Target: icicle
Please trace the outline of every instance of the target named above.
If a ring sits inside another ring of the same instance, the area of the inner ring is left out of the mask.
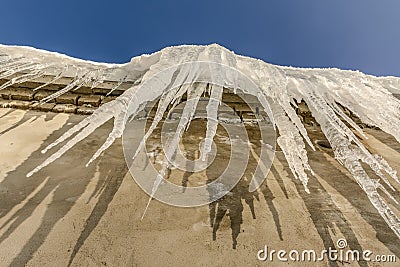
[[[207,87],[207,84],[201,83],[202,84],[198,84],[195,91],[189,94],[188,92],[188,97],[191,98],[194,94],[198,95],[198,97],[194,97],[192,101],[196,101],[195,102],[196,107],[197,105],[202,94],[203,94]],[[189,129],[191,121],[193,120],[195,113],[196,110],[194,108],[191,113],[190,113],[188,118],[188,122],[185,129],[186,131]]]
[[[207,127],[205,140],[203,149],[202,154],[202,161],[205,161],[208,154],[211,150],[211,146],[218,126],[218,109],[222,98],[222,94],[223,90],[222,86],[216,85],[211,85],[212,89],[211,90],[211,95],[209,101],[209,102],[206,108],[207,112]]]
[[[127,75],[126,75],[121,79],[120,79],[118,83],[116,84],[118,85],[116,85],[110,89],[110,91],[108,92],[106,96],[108,96],[116,90],[125,82],[127,77],[129,76]]]
[[[201,94],[202,94],[202,90],[197,90],[195,94],[191,96],[186,103],[184,108],[182,114],[180,121],[173,137],[168,143],[165,147],[167,150],[165,153],[165,157],[162,163],[162,168],[160,172],[157,176],[153,185],[151,194],[148,202],[144,212],[142,218],[143,219],[150,203],[165,176],[166,171],[170,164],[168,161],[173,159],[173,156],[176,152],[178,148],[180,139],[181,139],[184,131],[190,122],[189,118],[194,114]]]
[[[382,190],[382,186],[378,182],[371,179],[362,167],[357,156],[351,148],[350,149],[351,144],[336,127],[322,116],[317,118],[322,130],[331,144],[333,150],[336,158],[340,162],[345,166],[355,179],[357,182],[367,195],[373,205],[392,230],[396,233],[396,234],[400,239],[400,219],[396,216],[382,197],[381,197],[377,191],[377,187]],[[385,194],[389,195],[392,200],[394,198],[384,189]]]
[[[149,137],[155,129],[162,118],[167,108],[170,103],[171,99],[175,93],[178,89],[179,88],[174,88],[169,91],[163,95],[159,101],[159,103],[155,116],[151,125],[140,143],[133,157],[133,159],[137,156],[140,151]]]
[[[10,86],[19,84],[36,79],[42,77],[44,74],[44,72],[40,70],[32,72],[26,74],[13,78],[7,82],[0,86],[0,90],[4,89]]]
[[[95,76],[91,78],[92,83],[90,87],[92,89],[103,83],[104,83],[105,75],[105,71],[111,69],[101,69],[97,70],[97,75],[93,75]]]
[[[158,174],[156,178],[153,186],[152,191],[146,206],[142,216],[141,219],[142,221],[147,211],[151,201],[153,198],[162,181],[165,174],[165,170],[163,173]],[[163,169],[164,171],[164,168]]]
[[[351,118],[346,115],[343,111],[334,101],[327,102],[335,112],[339,115],[348,123],[358,132],[366,139],[368,139],[368,138],[363,131]]]
[[[353,76],[334,75],[327,78],[331,85],[329,88],[328,92],[332,97],[336,101],[350,110],[366,124],[375,126],[392,135],[400,142],[400,128],[396,126],[400,118],[400,100],[397,99],[391,96],[390,92],[377,83],[372,83],[375,87],[367,86],[359,80],[365,77],[361,76],[358,80]],[[332,85],[335,85],[344,87],[341,90],[335,89]],[[364,104],[368,102],[368,106]],[[369,100],[374,99],[374,101]]]
[[[377,188],[378,188],[384,192],[386,196],[390,198],[394,203],[398,205],[399,203],[387,190],[383,185],[379,184]]]
[[[277,98],[279,103],[293,123],[294,123],[296,127],[302,136],[307,142],[310,147],[315,151],[315,148],[308,136],[307,132],[304,126],[300,120],[294,109],[290,106],[290,100],[288,96],[287,97],[287,92],[286,94],[280,93]],[[288,82],[286,81],[283,86],[285,91],[287,91],[287,88]],[[293,82],[299,86],[296,81],[293,81]]]
[[[398,180],[396,174],[388,165],[384,160],[379,162],[376,157],[373,157],[370,153],[349,128],[339,119],[331,108],[332,104],[330,105],[316,92],[312,90],[316,86],[308,81],[303,89],[305,92],[305,98],[310,108],[316,119],[323,117],[329,121],[337,130],[339,132],[346,136],[350,142],[354,142],[358,147],[359,150],[354,150],[353,154],[355,154],[362,160],[370,166],[381,179],[385,181],[393,190],[394,188],[390,184],[387,179],[380,171],[382,169],[392,176],[397,182]],[[311,89],[309,92],[306,88]],[[385,163],[385,167],[381,165]]]
[[[179,68],[174,83],[169,87],[165,87],[164,91],[167,90],[161,97],[153,122],[140,143],[133,157],[135,158],[145,143],[147,139],[151,134],[161,120],[165,111],[170,104],[176,97],[184,94],[185,90],[180,89],[187,89],[187,87],[181,86],[186,83],[192,67],[191,65],[183,65],[183,67]],[[172,74],[176,72],[174,71],[170,73]],[[168,77],[172,78],[171,75]]]
[[[46,159],[43,163],[38,166],[33,170],[27,174],[27,177],[29,177],[54,161],[60,157],[69,150],[76,144],[85,138],[99,127],[105,123],[107,121],[112,118],[112,114],[107,114],[106,112],[99,120],[93,121],[79,132],[76,136],[69,141],[61,148],[56,152]]]
[[[88,71],[81,76],[77,78],[65,87],[61,89],[55,93],[51,94],[51,95],[46,97],[41,100],[42,103],[46,103],[68,92],[72,90],[76,90],[78,89],[85,84],[90,77],[91,71]]]
[[[277,140],[277,141],[283,152],[291,170],[294,176],[301,181],[303,185],[306,192],[310,193],[307,185],[308,183],[308,177],[304,170],[309,170],[313,175],[314,173],[308,163],[307,153],[305,149],[305,145],[297,129],[293,123],[289,121],[283,110],[280,106],[276,104],[272,104],[272,109],[277,127],[279,131],[280,135]]]
[[[33,91],[36,91],[50,85],[55,83],[57,81],[62,78],[65,72],[67,72],[69,66],[67,65],[66,65],[63,70],[56,75],[53,79],[46,83],[40,86],[36,87]]]
[[[382,174],[381,170],[383,170],[388,174],[398,183],[400,183],[400,182],[397,176],[397,172],[391,168],[385,160],[378,155],[371,155],[370,153],[366,153],[360,149],[359,148],[354,150],[353,151],[353,152],[360,160],[369,165],[374,172],[394,191],[395,191],[395,189],[390,183],[388,179]]]
[[[84,118],[82,121],[75,125],[70,129],[66,132],[60,137],[41,151],[41,153],[45,153],[52,148],[63,142],[73,135],[74,134],[79,131],[83,128],[85,127],[92,121],[98,120],[98,119],[100,112],[93,112],[95,113],[91,116]]]
[[[112,130],[107,139],[103,144],[95,153],[85,166],[87,166],[97,158],[104,151],[110,146],[111,146],[116,139],[121,137],[125,128],[126,123],[128,119],[128,117],[124,114],[118,113],[120,114],[115,115],[114,124],[113,130]],[[135,117],[139,112],[143,110],[144,106],[143,104],[142,106],[137,109],[133,114],[130,114],[130,116]],[[124,108],[127,104],[126,103],[122,103],[120,107],[117,109],[124,110]]]
[[[89,72],[83,75],[81,79],[80,83],[77,84],[75,88],[73,88],[73,91],[77,91],[79,89],[83,86],[88,85],[91,81],[95,80],[99,80],[101,75],[99,72],[100,71],[89,71]]]
[[[35,69],[35,67],[39,66],[38,64],[34,63],[22,63],[22,64],[18,66],[15,68],[10,69],[6,71],[0,75],[0,79],[4,79],[8,77],[21,72],[28,71]]]
[[[186,102],[183,110],[181,116],[178,126],[173,137],[166,146],[167,149],[166,154],[166,158],[171,159],[173,155],[176,151],[177,150],[184,131],[187,127],[190,122],[190,120],[191,116],[195,113],[198,102],[202,93],[202,91],[198,90],[192,95],[191,95],[187,102]]]

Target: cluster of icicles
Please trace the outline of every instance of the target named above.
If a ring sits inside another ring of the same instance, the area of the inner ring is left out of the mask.
[[[126,64],[105,64],[78,60],[61,55],[29,48],[0,46],[0,79],[9,79],[0,89],[49,75],[53,78],[35,90],[45,87],[63,77],[73,77],[72,82],[52,95],[41,101],[46,102],[69,91],[77,90],[82,86],[96,87],[105,81],[115,81],[114,90],[127,81],[132,82],[132,86],[116,99],[103,105],[92,114],[73,127],[42,151],[43,153],[62,142],[67,141],[61,148],[27,175],[30,176],[60,157],[72,147],[110,119],[114,119],[114,126],[106,141],[91,158],[88,164],[94,160],[118,138],[122,136],[127,120],[144,109],[146,103],[159,99],[158,107],[153,123],[148,130],[142,144],[155,128],[170,104],[177,104],[184,93],[192,100],[190,107],[184,109],[178,133],[179,139],[190,122],[198,100],[205,90],[210,90],[209,118],[213,118],[222,97],[222,88],[218,86],[182,86],[173,88],[173,84],[190,84],[201,71],[200,69],[179,67],[185,63],[198,61],[219,63],[237,70],[251,79],[259,87],[259,92],[249,92],[259,99],[266,112],[269,107],[279,134],[277,141],[285,156],[293,175],[302,182],[307,193],[308,174],[314,174],[307,159],[306,144],[315,149],[304,126],[293,107],[302,100],[306,103],[332,147],[336,159],[350,172],[384,220],[400,239],[400,220],[382,194],[387,195],[389,200],[399,204],[386,188],[396,191],[389,179],[400,184],[397,174],[381,156],[372,153],[362,144],[353,131],[358,131],[360,135],[365,136],[362,130],[339,106],[345,107],[367,124],[378,127],[395,138],[400,142],[400,101],[390,93],[400,89],[400,78],[390,77],[375,77],[356,71],[347,71],[336,69],[306,69],[277,66],[255,59],[237,55],[221,46],[213,44],[206,46],[187,46],[169,47],[153,54],[136,57]],[[154,91],[140,86],[158,73],[176,65],[172,75],[153,81]],[[217,78],[227,87],[236,87],[236,81],[222,70],[214,70],[219,73]],[[216,127],[215,121],[209,121],[207,125],[206,140],[213,140]],[[381,179],[371,179],[361,164],[366,163]],[[162,179],[165,168],[160,174]],[[385,188],[380,182],[387,184]]]

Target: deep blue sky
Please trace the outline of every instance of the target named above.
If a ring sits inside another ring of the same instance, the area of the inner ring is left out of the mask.
[[[284,65],[315,67],[337,67],[347,69],[357,69],[371,74],[400,76],[400,0],[394,0],[243,0],[204,0],[200,1],[180,0],[104,1],[68,0],[64,1],[46,0],[2,0],[1,5],[0,28],[0,43],[26,45],[64,53],[76,57],[98,61],[123,63],[130,60],[133,56],[156,51],[166,46],[178,44],[207,44],[216,42],[238,53],[262,59],[269,62]]]

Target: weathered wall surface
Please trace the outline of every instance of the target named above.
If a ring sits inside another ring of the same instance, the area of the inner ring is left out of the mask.
[[[120,266],[159,266],[161,262],[165,266],[323,266],[331,267],[352,266],[398,266],[398,263],[320,261],[322,262],[279,262],[275,256],[273,261],[259,262],[256,253],[266,245],[271,250],[314,250],[319,252],[330,247],[335,248],[337,240],[344,237],[349,245],[346,250],[370,250],[375,254],[400,256],[400,241],[377,212],[359,186],[350,175],[334,158],[332,150],[318,146],[316,151],[307,148],[311,166],[317,175],[310,177],[309,187],[311,194],[305,192],[300,181],[293,177],[282,151],[277,151],[271,170],[263,184],[255,193],[247,192],[248,180],[243,179],[229,197],[221,199],[213,208],[208,205],[196,208],[182,208],[169,206],[153,199],[143,220],[140,220],[149,198],[134,181],[128,171],[124,160],[121,141],[116,141],[101,157],[86,168],[85,164],[106,138],[113,125],[106,123],[68,153],[29,179],[24,176],[48,157],[40,151],[55,140],[64,132],[82,120],[83,116],[8,109],[0,109],[0,208],[0,266],[69,266]],[[367,129],[367,148],[373,147],[379,154],[383,155],[396,170],[400,172],[400,144],[386,133],[372,129]],[[200,173],[188,173],[175,169],[171,171],[170,181],[180,185],[184,179],[188,180],[187,186],[194,186],[213,177],[229,156],[228,150],[219,150],[221,154],[210,168]],[[197,150],[200,135],[195,133],[204,130],[203,125],[195,121],[191,125],[192,129],[183,142],[186,151]],[[312,141],[324,139],[321,131],[317,126],[307,126]],[[258,162],[252,158],[244,177],[250,177]],[[248,126],[249,136],[256,136],[256,129]],[[224,146],[224,139],[216,139],[217,146]],[[218,227],[211,226],[212,217],[218,223]],[[255,142],[255,151],[259,151],[260,142]],[[233,249],[233,242],[237,242],[237,248]]]
[[[69,113],[84,115],[92,114],[94,110],[103,104],[113,100],[120,95],[126,90],[132,86],[133,82],[127,82],[120,85],[117,90],[111,92],[111,88],[116,86],[116,82],[107,81],[92,88],[84,86],[60,96],[55,99],[43,104],[39,103],[39,101],[68,85],[73,80],[70,78],[63,78],[50,85],[43,86],[46,82],[50,81],[53,77],[45,77],[35,82],[27,82],[14,86],[8,87],[0,91],[0,107],[7,108],[28,109],[46,112]],[[249,107],[243,101],[239,96],[232,93],[228,90],[224,88],[224,93],[222,101],[230,106],[241,116],[245,119],[253,119],[254,115]],[[296,111],[302,121],[307,124],[316,124],[315,120],[312,115],[306,104],[302,101]],[[348,109],[344,108],[345,113],[358,123],[362,124],[358,117],[351,113]],[[9,80],[0,79],[0,86]],[[393,94],[396,98],[400,99],[400,94]],[[34,89],[44,86],[38,90]]]
[[[28,82],[6,88],[0,91],[0,106],[7,108],[29,109],[49,112],[47,111],[81,114],[90,114],[98,107],[103,104],[113,100],[125,90],[131,86],[130,84],[121,85],[120,89],[110,93],[110,88],[112,88],[113,84],[109,82],[106,86],[93,88],[87,87],[82,87],[77,90],[64,94],[57,98],[44,104],[39,104],[39,101],[50,95],[68,84],[69,80],[65,79],[57,84],[54,84],[43,87],[35,91],[34,89],[45,84],[44,83],[38,82]],[[8,80],[0,80],[0,84],[4,84]]]

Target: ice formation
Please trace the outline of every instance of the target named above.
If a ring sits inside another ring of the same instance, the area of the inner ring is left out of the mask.
[[[363,123],[378,127],[400,142],[400,101],[391,94],[400,91],[400,78],[392,77],[376,77],[356,71],[348,71],[336,69],[312,69],[277,66],[252,58],[237,55],[223,47],[216,44],[205,46],[185,46],[169,47],[153,54],[136,57],[126,64],[105,64],[79,60],[54,53],[23,47],[0,46],[0,78],[9,80],[0,89],[4,89],[8,86],[52,76],[41,88],[63,77],[69,77],[73,80],[62,89],[42,101],[48,101],[66,92],[76,90],[82,86],[94,87],[107,81],[115,81],[114,91],[125,81],[132,82],[132,86],[116,99],[101,106],[94,113],[73,127],[42,151],[43,153],[65,141],[68,142],[27,175],[30,176],[60,157],[73,146],[93,132],[97,127],[114,118],[114,126],[106,141],[93,156],[88,165],[113,143],[115,139],[121,137],[128,119],[142,111],[147,103],[160,99],[154,120],[143,140],[142,145],[154,129],[169,105],[178,103],[183,94],[187,93],[189,99],[193,100],[184,110],[178,130],[167,153],[173,155],[183,131],[187,128],[200,95],[209,89],[211,98],[207,107],[208,118],[203,156],[208,153],[216,130],[216,114],[223,92],[222,86],[196,87],[194,91],[192,86],[174,86],[181,84],[190,85],[202,72],[201,68],[188,67],[185,63],[198,62],[213,62],[236,69],[251,79],[258,86],[258,92],[247,92],[257,97],[267,112],[272,112],[275,124],[280,133],[277,141],[285,156],[293,175],[302,182],[307,193],[308,175],[313,173],[307,159],[306,144],[314,148],[303,125],[293,107],[302,100],[306,103],[330,144],[337,160],[349,171],[385,221],[400,239],[400,219],[390,206],[390,201],[397,202],[386,188],[395,189],[391,183],[399,181],[397,174],[381,156],[372,153],[364,146],[353,131],[357,131],[362,135],[362,129],[341,109],[344,107],[360,118]],[[236,91],[240,86],[240,81],[222,69],[212,69],[213,79]],[[361,163],[368,165],[376,173],[380,180],[370,178]],[[158,185],[164,177],[168,163],[164,162],[162,170],[156,181]],[[163,71],[163,76],[157,80],[151,78]],[[141,86],[147,82],[147,87]]]

